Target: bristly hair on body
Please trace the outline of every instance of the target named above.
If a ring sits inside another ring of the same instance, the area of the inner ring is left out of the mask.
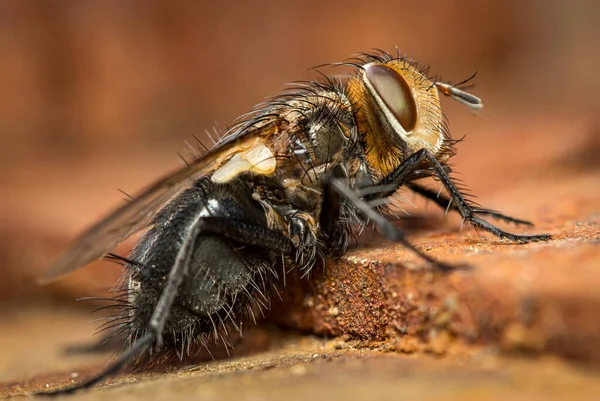
[[[458,267],[435,259],[408,241],[404,232],[389,221],[394,201],[402,199],[399,190],[407,188],[449,210],[457,212],[476,228],[516,242],[549,240],[549,235],[516,235],[502,230],[476,215],[484,215],[515,224],[532,224],[476,205],[457,179],[450,177],[449,159],[456,153],[454,145],[461,140],[452,139],[440,102],[440,93],[477,110],[483,106],[480,99],[459,89],[475,76],[455,85],[428,76],[429,68],[408,57],[377,50],[372,54],[363,53],[331,67],[352,67],[353,74],[342,79],[319,72],[320,79],[294,82],[289,88],[254,107],[216,138],[212,147],[187,142],[186,156],[181,155],[186,166],[149,187],[87,231],[59,259],[48,272],[51,279],[70,272],[104,255],[124,266],[124,275],[114,289],[115,297],[102,309],[115,311],[98,330],[124,339],[120,357],[97,375],[74,386],[52,393],[60,394],[88,388],[129,365],[157,363],[173,355],[182,360],[218,343],[229,353],[233,338],[242,336],[244,322],[257,323],[271,307],[272,295],[285,289],[287,273],[297,268],[305,279],[328,258],[340,258],[370,223],[388,239],[399,243],[444,273]],[[118,243],[143,230],[143,234],[128,257],[109,253]],[[438,179],[449,196],[434,192],[414,181],[426,178]]]
[[[324,124],[344,118],[351,109],[355,117],[364,118],[361,112],[366,107],[349,82],[353,78],[342,78],[330,76],[317,69],[320,80],[294,81],[283,92],[269,98],[238,118],[236,123],[214,139],[213,149],[253,130],[257,130],[281,117],[281,112],[295,113],[314,124]],[[208,351],[210,343],[222,342],[226,350],[232,345],[225,339],[231,337],[231,332],[242,335],[242,330],[233,318],[242,313],[245,319],[254,322],[269,308],[269,293],[279,293],[281,288],[272,281],[268,286],[264,280],[260,285],[255,282],[256,294],[246,293],[249,302],[243,311],[230,309],[213,322],[214,326],[209,334],[196,333],[192,325],[188,331],[171,334],[179,337],[176,341],[182,348],[174,351],[181,360],[199,345]],[[128,300],[135,290],[128,285],[133,273],[132,267],[147,268],[132,258],[109,254],[107,258],[121,263],[126,269],[121,280],[123,284],[115,289],[114,303],[106,307],[118,311],[100,327],[99,331],[110,331],[112,336],[124,336],[127,340],[124,347],[129,347],[145,334],[140,330],[131,330],[131,304]],[[361,71],[366,64],[396,62],[402,64],[403,69],[424,76],[415,80],[415,84],[432,89],[431,81],[436,79],[427,76],[431,67],[427,65],[420,66],[417,61],[405,56],[394,56],[381,50],[371,54],[364,53],[340,63],[324,64],[314,68],[348,66]],[[368,164],[372,175],[376,176],[389,171],[402,162],[402,157],[396,153],[391,159],[381,159],[381,154],[370,141],[372,135],[367,129],[367,124],[358,120],[359,130],[354,146],[364,149],[365,153],[378,155],[380,159],[372,158]],[[340,242],[335,245],[342,255],[351,244],[357,245],[359,237],[369,222],[358,216],[357,210],[344,202],[339,221],[348,228],[348,235],[340,237]],[[442,114],[442,124],[428,127],[443,134],[443,143],[439,152],[441,160],[446,161],[455,154],[454,145],[464,138],[457,140],[451,138],[446,118],[438,101],[425,110],[426,114]],[[187,165],[201,158],[212,149],[194,136],[195,143],[186,143],[189,160],[182,156]],[[302,254],[298,254],[297,261],[307,276],[317,262],[323,264],[326,257],[320,244],[313,255],[304,261]],[[382,214],[398,217],[390,206],[395,202],[393,197],[381,200],[378,204],[372,203]]]

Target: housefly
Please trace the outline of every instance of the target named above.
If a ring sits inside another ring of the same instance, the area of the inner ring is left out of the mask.
[[[117,334],[127,339],[122,354],[95,377],[54,393],[66,393],[90,387],[148,353],[162,348],[183,355],[191,346],[217,340],[227,344],[227,330],[241,332],[243,323],[269,306],[269,296],[292,267],[307,273],[325,259],[343,256],[352,238],[368,223],[373,223],[387,238],[400,243],[439,269],[449,271],[453,266],[428,256],[410,243],[402,231],[387,219],[385,204],[403,186],[447,209],[457,212],[466,223],[504,239],[519,243],[549,239],[550,235],[519,235],[506,232],[485,220],[483,216],[521,225],[532,224],[478,206],[466,199],[451,178],[447,162],[455,152],[440,104],[440,93],[476,110],[482,108],[482,100],[454,85],[427,77],[428,71],[411,59],[379,51],[336,64],[351,68],[354,73],[343,78],[322,75],[314,81],[296,83],[294,87],[261,103],[226,131],[214,147],[189,162],[187,166],[157,182],[82,234],[48,270],[46,280],[55,279],[104,256],[118,260],[124,265],[125,286],[113,300],[120,312],[109,321]],[[140,231],[144,232],[128,257],[109,253],[116,245]],[[434,177],[446,189],[447,197],[416,182],[424,177]]]

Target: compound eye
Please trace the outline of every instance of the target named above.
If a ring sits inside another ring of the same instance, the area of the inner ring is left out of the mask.
[[[366,78],[372,86],[377,94],[382,100],[406,132],[410,132],[416,125],[417,111],[416,104],[410,88],[406,81],[395,70],[385,65],[372,65],[367,68],[366,73]]]

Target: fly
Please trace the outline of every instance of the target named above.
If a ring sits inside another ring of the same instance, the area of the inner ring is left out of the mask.
[[[445,208],[460,214],[464,222],[506,240],[521,243],[551,239],[549,235],[521,235],[509,233],[484,220],[484,216],[519,225],[533,224],[469,203],[449,175],[448,160],[455,154],[454,143],[449,134],[440,103],[440,93],[477,110],[483,107],[480,99],[456,86],[427,77],[428,70],[410,59],[380,51],[336,64],[352,68],[354,74],[343,79],[322,75],[319,80],[298,83],[295,87],[260,104],[227,131],[212,149],[188,162],[187,166],[159,181],[82,234],[49,269],[45,280],[52,280],[105,256],[123,263],[126,285],[113,301],[121,312],[108,321],[115,333],[127,338],[123,353],[110,366],[92,378],[51,394],[63,394],[93,386],[152,350],[167,349],[181,356],[197,343],[206,346],[209,341],[219,341],[228,346],[228,331],[242,332],[243,324],[269,309],[271,294],[285,282],[285,272],[296,267],[307,273],[326,259],[340,257],[367,223],[372,223],[389,239],[397,241],[437,268],[447,272],[456,267],[432,258],[408,242],[403,231],[388,221],[385,204],[403,186]],[[144,233],[127,258],[109,253],[116,245],[143,229]],[[430,176],[440,181],[449,196],[443,196],[415,181]]]

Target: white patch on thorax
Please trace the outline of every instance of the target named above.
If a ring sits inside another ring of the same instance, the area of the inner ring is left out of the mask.
[[[258,143],[253,147],[247,150],[234,154],[232,158],[221,167],[214,172],[211,178],[212,181],[218,183],[224,183],[234,178],[238,175],[245,172],[252,172],[267,175],[273,173],[276,167],[276,160],[270,149],[262,143]]]

